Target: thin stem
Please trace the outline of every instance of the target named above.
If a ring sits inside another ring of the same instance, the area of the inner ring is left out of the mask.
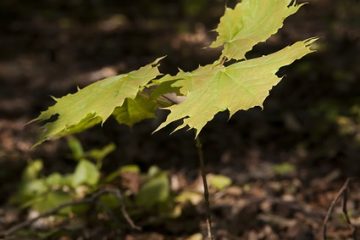
[[[141,231],[141,227],[137,226],[133,221],[127,211],[125,205],[122,193],[121,192],[119,189],[114,189],[113,192],[116,197],[117,197],[121,204],[121,211],[123,215],[123,216],[127,222],[131,227],[132,228],[136,230]]]
[[[347,223],[352,229],[353,235],[353,239],[356,240],[357,238],[356,236],[357,230],[356,226],[353,225],[348,214],[347,205],[349,186],[351,181],[355,179],[356,178],[348,178],[343,185],[336,195],[331,204],[328,210],[323,223],[322,236],[323,240],[327,240],[327,225],[334,210],[336,204],[341,197],[342,199],[342,210],[345,217],[345,219]]]
[[[203,151],[202,144],[199,137],[196,137],[195,142],[196,140],[196,147],[197,149],[200,166],[200,172],[202,179],[204,190],[204,196],[206,211],[206,215],[207,235],[207,239],[209,240],[213,240],[212,233],[212,228],[211,213],[210,208],[209,193],[205,170],[204,157]]]

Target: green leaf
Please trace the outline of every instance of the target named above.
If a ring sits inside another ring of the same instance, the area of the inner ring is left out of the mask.
[[[226,8],[225,12],[216,30],[218,34],[217,39],[212,43],[210,47],[214,48],[223,46],[222,56],[227,58],[240,60],[245,58],[245,54],[253,48],[257,43],[265,41],[272,35],[276,33],[283,25],[284,20],[289,16],[297,12],[297,11],[303,4],[297,5],[295,1],[291,4],[292,0],[244,0],[237,4],[234,9]]]
[[[140,170],[139,166],[135,165],[127,165],[123,166],[119,169],[119,173],[140,173]]]
[[[136,197],[136,202],[139,206],[147,208],[151,208],[155,205],[166,202],[169,198],[170,194],[170,187],[168,177],[166,173],[162,172],[152,177],[142,186]]]
[[[310,39],[298,42],[279,51],[269,55],[245,61],[238,62],[228,66],[224,66],[217,64],[201,67],[207,70],[202,74],[197,74],[199,70],[196,70],[192,76],[176,82],[177,86],[182,85],[188,92],[186,100],[179,104],[165,108],[171,111],[165,122],[160,125],[156,131],[177,120],[183,120],[183,123],[175,129],[175,131],[187,126],[196,130],[196,135],[198,135],[202,128],[219,112],[229,110],[231,116],[239,110],[246,110],[256,106],[262,107],[264,101],[272,87],[276,85],[281,79],[276,74],[280,67],[288,65],[298,59],[313,51],[309,47],[317,39]]]
[[[41,196],[39,196],[33,199],[34,200],[31,204],[31,208],[41,213],[51,210],[57,207],[62,204],[69,202],[73,199],[71,197],[69,194],[57,191],[53,191],[55,192],[49,192]],[[68,208],[63,208],[60,212],[60,213],[65,214],[71,212],[71,207],[66,207]]]
[[[111,143],[103,147],[98,149],[94,149],[87,152],[86,155],[98,162],[102,162],[104,158],[114,151],[116,149],[116,145],[113,143]]]
[[[272,169],[276,175],[284,176],[292,174],[296,171],[296,166],[294,164],[285,162],[284,163],[276,164],[275,163],[272,167]]]
[[[101,204],[101,206],[106,206],[106,208],[110,209],[114,209],[122,205],[123,203],[118,200],[120,199],[112,194],[105,194],[100,197],[99,201]]]
[[[117,107],[113,113],[113,114],[115,118],[118,122],[120,124],[125,124],[131,127],[136,123],[137,123],[145,119],[147,119],[154,118],[157,107],[156,101],[155,101],[149,97],[140,94],[134,99],[126,99],[124,104],[121,107]]]
[[[107,78],[103,80],[94,83],[84,88],[73,94],[69,94],[59,99],[54,98],[56,103],[38,116],[34,121],[50,121],[52,117],[56,117],[55,121],[46,123],[44,127],[44,131],[36,145],[51,138],[55,138],[82,131],[99,123],[105,122],[108,118],[114,112],[115,108],[122,106],[126,99],[135,99],[138,94],[149,82],[160,74],[158,68],[158,62],[162,59],[157,59],[156,61],[137,70],[129,73]]]
[[[69,186],[71,185],[71,181],[70,183],[67,175],[62,175],[56,172],[49,175],[49,176],[45,178],[45,181],[47,185],[50,189],[59,188],[63,186]]]
[[[43,168],[43,162],[40,160],[35,160],[29,163],[29,164],[24,171],[23,176],[23,181],[27,181],[28,182],[32,180],[34,180],[38,178]]]
[[[209,184],[211,186],[218,190],[222,190],[227,187],[231,185],[232,181],[231,179],[223,175],[214,175],[212,174],[208,176]]]
[[[90,186],[95,186],[98,182],[100,178],[100,173],[96,166],[92,163],[87,160],[81,160],[77,166],[73,176],[72,183],[74,188],[83,184],[86,184]]]
[[[72,158],[75,160],[79,160],[84,157],[84,151],[81,143],[77,138],[70,136],[67,140],[67,144],[70,149],[72,153]]]
[[[199,193],[201,192],[187,191],[183,191],[178,195],[176,196],[175,201],[181,203],[185,203],[189,202],[194,205],[196,205],[202,201],[203,199],[203,194]]]
[[[140,170],[139,166],[135,165],[127,165],[120,167],[120,168],[106,176],[105,181],[106,183],[111,182],[118,178],[118,177],[122,175],[120,174],[127,173],[140,174]]]
[[[169,91],[173,89],[177,89],[177,93],[180,95],[186,96],[192,89],[200,87],[207,82],[210,77],[214,74],[214,69],[217,67],[221,68],[223,66],[214,64],[204,66],[200,66],[195,70],[191,72],[185,72],[180,69],[178,74],[174,76],[166,75],[155,82],[161,85],[165,85],[166,83],[171,84],[168,88]]]
[[[28,181],[24,181],[20,186],[17,193],[12,197],[10,201],[13,203],[18,203],[22,205],[24,207],[28,207],[33,201],[33,200],[42,195],[46,193],[49,189],[44,179],[35,179]]]
[[[178,87],[174,86],[172,86],[176,81],[177,80],[182,79],[170,75],[166,75],[160,79],[154,80],[152,82],[150,86],[151,86],[151,93],[150,98],[154,101],[155,99],[158,106],[159,107],[167,107],[172,105],[174,103],[168,98],[167,94],[176,95],[181,95],[181,94]]]

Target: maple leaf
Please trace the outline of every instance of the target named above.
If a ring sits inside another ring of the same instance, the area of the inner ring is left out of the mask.
[[[179,104],[171,106],[167,108],[170,112],[165,122],[160,125],[156,131],[177,120],[183,120],[183,123],[174,130],[175,131],[187,126],[196,130],[196,135],[198,135],[202,128],[219,112],[229,110],[231,116],[239,110],[246,110],[256,106],[262,106],[264,101],[272,87],[282,79],[275,74],[281,67],[289,64],[311,52],[310,46],[317,39],[309,39],[304,41],[300,41],[279,51],[266,56],[244,61],[237,62],[228,66],[216,64],[201,67],[192,73],[181,73],[177,78],[181,76],[187,76],[178,80],[173,84],[179,87],[183,86],[183,92],[188,92],[186,96],[186,100]],[[165,82],[169,80],[169,77],[164,79]]]
[[[127,101],[131,101],[131,99],[135,99],[139,92],[152,80],[161,74],[158,69],[159,61],[162,59],[160,58],[149,64],[129,73],[111,77],[98,81],[79,90],[75,93],[67,95],[59,99],[55,98],[56,103],[38,116],[34,121],[50,121],[46,123],[37,145],[46,140],[82,131],[97,124],[105,122],[113,113],[116,108],[122,106]],[[118,117],[122,122],[126,122],[125,118]],[[127,124],[131,125],[133,120],[127,120],[131,121]],[[54,117],[57,118],[53,121],[50,119]],[[136,113],[138,118],[140,113]]]
[[[289,16],[297,12],[297,11],[303,4],[296,5],[295,1],[291,4],[292,0],[243,0],[242,2],[236,5],[234,9],[226,8],[225,12],[221,19],[219,24],[216,30],[218,34],[217,39],[209,46],[213,48],[223,47],[222,56],[228,59],[244,59],[246,53],[252,49],[257,43],[265,41],[272,35],[276,33],[283,25],[283,21]]]
[[[254,45],[267,39],[281,28],[285,19],[296,12],[302,5],[296,5],[295,1],[291,4],[292,0],[244,0],[233,9],[227,8],[217,28],[218,36],[210,47],[223,47],[222,56],[212,64],[202,66],[191,72],[180,71],[176,76],[166,75],[159,79],[155,79],[159,74],[158,65],[159,59],[152,63],[135,71],[99,81],[84,88],[73,94],[69,94],[59,99],[55,99],[56,103],[47,110],[41,113],[35,121],[46,121],[43,133],[40,138],[38,144],[48,139],[62,136],[82,131],[97,124],[102,123],[112,114],[118,122],[131,126],[141,120],[154,117],[155,110],[160,106],[164,106],[171,111],[165,122],[161,124],[157,130],[162,128],[172,122],[179,120],[184,121],[175,131],[187,126],[196,130],[197,136],[202,128],[219,112],[228,110],[231,116],[238,111],[262,105],[269,92],[281,79],[276,74],[279,69],[312,52],[311,45],[316,39],[310,39],[298,42],[279,51],[269,55],[249,60],[243,60],[246,53],[252,49]],[[168,97],[170,92],[183,96],[181,100]],[[151,89],[150,93],[145,90]],[[169,107],[173,103],[177,103]]]
[[[173,76],[169,75],[166,75],[159,79],[152,81],[162,87],[165,83],[170,85],[173,89],[178,89],[177,93],[180,95],[186,96],[191,89],[199,87],[207,82],[208,78],[212,76],[214,72],[214,68],[223,66],[219,64],[211,64],[204,66],[200,66],[195,70],[191,72],[185,72],[180,69],[177,75]],[[196,81],[193,80],[196,79]]]
[[[145,119],[154,118],[155,116],[155,112],[158,106],[156,100],[151,98],[151,97],[144,94],[140,94],[134,99],[126,99],[123,105],[114,109],[113,115],[119,124],[123,124],[127,125],[131,127],[135,124]]]

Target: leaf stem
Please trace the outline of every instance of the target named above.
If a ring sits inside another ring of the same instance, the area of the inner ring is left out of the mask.
[[[200,176],[201,174],[204,190],[204,196],[206,211],[206,215],[207,235],[207,240],[213,240],[212,232],[212,228],[211,213],[210,208],[209,193],[207,181],[206,176],[204,160],[204,155],[201,141],[198,135],[195,140],[197,149],[199,162],[200,166]]]

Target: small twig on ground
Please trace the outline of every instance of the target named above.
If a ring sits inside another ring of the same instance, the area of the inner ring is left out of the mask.
[[[121,204],[121,208],[122,214],[125,219],[130,226],[132,228],[139,231],[141,230],[141,227],[137,226],[133,221],[129,215],[126,209],[122,194],[120,190],[118,189],[113,189],[112,191],[114,194],[118,199]]]
[[[202,179],[204,190],[204,196],[206,211],[206,216],[207,234],[207,238],[208,240],[212,240],[213,239],[212,232],[212,227],[211,214],[209,197],[209,193],[207,181],[206,176],[204,161],[204,156],[202,146],[202,144],[198,136],[196,139],[196,147],[198,152],[198,156],[200,165],[200,172]]]
[[[142,229],[134,224],[134,223],[128,214],[124,205],[123,200],[121,193],[119,189],[101,189],[90,196],[86,198],[79,200],[67,202],[60,205],[46,212],[45,212],[34,218],[29,219],[16,225],[5,231],[1,233],[0,232],[0,237],[5,237],[9,236],[13,234],[21,229],[31,226],[32,224],[41,219],[48,217],[57,213],[63,209],[69,207],[77,205],[94,203],[98,198],[105,194],[109,193],[113,194],[119,199],[121,206],[121,210],[123,215],[125,219],[128,223],[133,229],[139,230]]]
[[[357,234],[357,228],[352,223],[349,216],[347,208],[348,193],[349,189],[350,183],[355,178],[347,178],[347,179],[336,195],[330,206],[328,210],[325,218],[323,224],[322,234],[323,240],[327,240],[327,225],[334,210],[336,204],[341,197],[342,199],[342,211],[344,215],[346,221],[348,225],[352,228],[352,232],[353,238],[355,240],[357,239],[356,232]]]

